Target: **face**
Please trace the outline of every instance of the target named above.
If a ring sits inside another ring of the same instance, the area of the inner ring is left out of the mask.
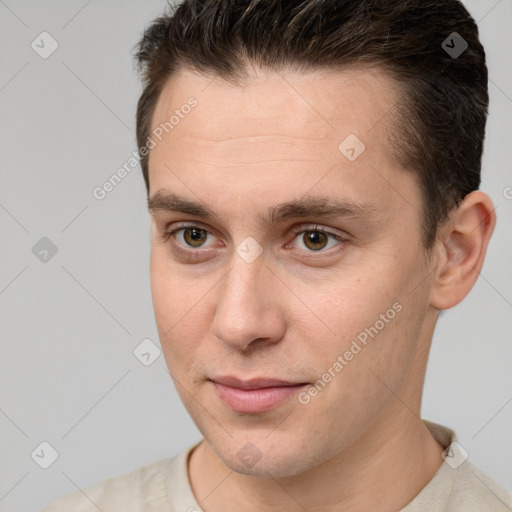
[[[152,127],[159,136],[149,158],[152,226],[151,281],[154,310],[165,360],[184,404],[210,446],[228,467],[243,474],[286,476],[303,473],[353,446],[357,439],[386,418],[396,417],[396,398],[388,391],[420,390],[422,377],[413,371],[419,346],[427,342],[424,335],[429,292],[428,267],[421,241],[421,193],[413,174],[399,168],[392,156],[388,139],[391,128],[388,115],[398,96],[392,81],[376,69],[356,69],[327,73],[262,73],[240,87],[185,71],[170,79],[157,104]],[[258,382],[253,379],[275,379],[295,386],[279,386],[274,382]],[[243,384],[223,380],[224,376],[238,378]]]

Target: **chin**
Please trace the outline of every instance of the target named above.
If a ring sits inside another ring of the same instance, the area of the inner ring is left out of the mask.
[[[241,442],[241,448],[234,450],[232,445],[226,446],[220,449],[214,447],[216,454],[228,468],[237,473],[249,476],[267,478],[271,477],[278,478],[291,477],[303,473],[315,466],[314,456],[304,452],[304,446],[275,446],[268,442],[256,442],[247,441],[245,444]],[[317,463],[321,463],[320,459]]]

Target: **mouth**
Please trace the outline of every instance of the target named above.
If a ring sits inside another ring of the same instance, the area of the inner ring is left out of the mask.
[[[271,410],[287,401],[310,383],[286,381],[280,379],[266,378],[257,378],[245,381],[232,376],[223,376],[209,379],[213,386],[215,393],[225,406],[236,412],[250,414],[256,414]]]

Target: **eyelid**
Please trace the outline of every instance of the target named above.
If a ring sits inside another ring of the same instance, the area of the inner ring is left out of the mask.
[[[314,223],[305,224],[303,223],[292,228],[292,232],[295,236],[304,232],[312,231],[321,232],[341,243],[348,241],[348,237],[343,235],[340,233],[333,230]],[[172,229],[166,228],[164,233],[160,236],[163,242],[168,242],[171,237],[181,230],[192,229],[197,229],[206,231],[207,233],[215,236],[211,229],[197,222],[191,221],[176,225]],[[175,242],[179,249],[189,254],[198,254],[202,252],[206,252],[209,248],[200,248],[195,249],[191,247],[187,248],[179,243]],[[332,248],[326,251],[308,251],[300,250],[303,252],[307,252],[313,254],[317,252],[321,254],[330,252]],[[287,242],[286,247],[290,246],[291,242]]]
[[[184,222],[180,224],[173,225],[172,229],[168,228],[169,227],[165,228],[164,232],[161,236],[162,241],[166,242],[174,235],[178,232],[182,230],[191,229],[196,229],[206,231],[208,234],[216,236],[213,231],[209,228],[199,223],[192,221],[189,222]],[[198,252],[197,250],[192,252]]]
[[[295,227],[291,230],[296,234],[303,232],[314,231],[321,232],[331,236],[336,239],[340,241],[344,241],[348,240],[348,235],[346,236],[330,228],[325,227],[321,225],[315,224],[301,224]]]
[[[298,249],[306,258],[311,259],[321,258],[333,255],[343,249],[344,242],[348,242],[348,237],[332,229],[316,224],[300,224],[292,229],[294,236],[294,238],[284,246],[288,249],[294,246],[294,242],[298,235],[302,233],[313,232],[319,232],[325,234],[329,239],[338,241],[336,245],[327,249],[323,248],[317,251],[312,250]]]

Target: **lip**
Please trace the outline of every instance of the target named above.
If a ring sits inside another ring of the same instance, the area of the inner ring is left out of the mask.
[[[280,379],[264,378],[257,378],[244,381],[235,377],[230,376],[210,378],[215,392],[224,404],[236,412],[251,414],[255,414],[271,410],[293,396],[302,388],[309,384],[302,382],[301,383],[286,381]]]

